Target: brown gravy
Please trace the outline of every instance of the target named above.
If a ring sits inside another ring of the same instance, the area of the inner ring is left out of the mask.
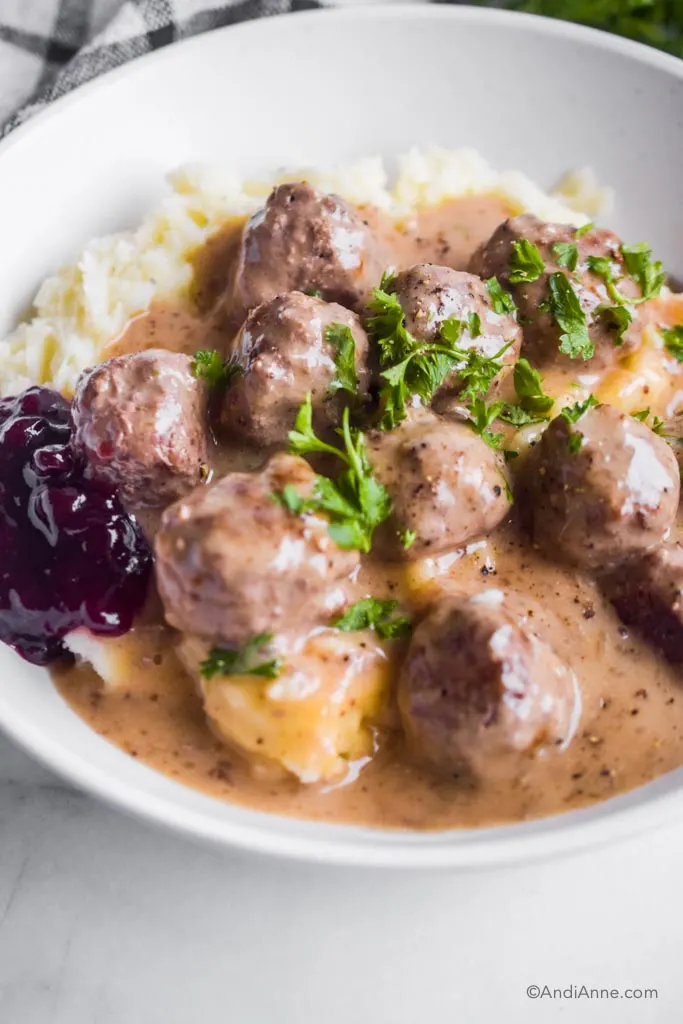
[[[520,775],[474,786],[461,779],[440,778],[412,764],[403,749],[400,733],[389,718],[377,731],[377,752],[369,764],[353,763],[341,784],[302,786],[292,779],[267,780],[250,769],[239,755],[216,739],[207,724],[195,685],[175,655],[173,632],[161,624],[160,610],[152,603],[146,617],[131,634],[116,642],[129,685],[111,692],[104,691],[99,677],[86,664],[55,673],[55,681],[66,700],[97,732],[133,756],[185,784],[247,807],[305,818],[418,829],[476,826],[547,815],[596,802],[644,783],[683,764],[683,695],[679,671],[622,626],[589,579],[540,559],[528,546],[521,546],[514,520],[466,552],[401,568],[366,563],[350,597],[392,595],[417,611],[437,587],[475,592],[493,588],[516,592],[529,602],[540,633],[574,669],[582,688],[582,714],[573,743],[561,755],[551,751],[530,761]],[[109,354],[159,346],[190,352],[202,347],[226,348],[230,341],[218,308],[221,289],[234,256],[241,222],[231,223],[195,256],[194,307],[159,300],[112,344]],[[479,197],[451,202],[421,213],[412,222],[396,226],[375,210],[366,210],[366,217],[390,240],[401,266],[424,260],[463,269],[475,247],[511,212],[499,198]],[[648,347],[645,329],[639,350],[586,383],[587,388],[631,412],[648,404],[657,415],[670,416],[682,380],[657,350]],[[674,297],[650,304],[648,318],[664,324],[682,321],[683,300]],[[255,463],[256,455],[234,452],[222,456],[217,471]],[[559,395],[577,382],[560,372],[545,384],[550,393]]]

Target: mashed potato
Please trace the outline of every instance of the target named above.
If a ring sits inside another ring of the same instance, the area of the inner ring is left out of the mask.
[[[169,175],[169,193],[136,230],[89,241],[74,264],[66,265],[44,281],[34,299],[31,318],[0,342],[0,395],[15,393],[36,382],[51,385],[70,396],[80,371],[100,361],[104,347],[121,333],[130,318],[146,310],[155,296],[174,295],[183,300],[188,294],[192,275],[191,252],[231,217],[249,214],[262,205],[275,182],[303,178],[325,191],[335,191],[354,203],[373,204],[402,219],[419,207],[468,194],[493,193],[506,197],[519,212],[533,212],[543,219],[580,224],[588,219],[580,208],[594,214],[607,195],[588,172],[579,172],[564,180],[561,196],[547,194],[523,174],[513,171],[498,173],[475,150],[414,149],[399,159],[396,181],[390,186],[383,161],[378,157],[365,159],[328,172],[307,168],[289,169],[267,180],[243,180],[228,171],[206,166],[187,166]]]

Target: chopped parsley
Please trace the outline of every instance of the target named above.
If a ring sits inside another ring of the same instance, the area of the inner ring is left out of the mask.
[[[641,422],[645,422],[650,414],[650,407],[631,413],[631,417]]]
[[[304,293],[305,294],[310,297],[313,297],[318,299],[322,299],[322,292],[316,288],[306,289]]]
[[[639,302],[643,302],[658,296],[666,280],[666,275],[661,262],[653,260],[651,247],[646,243],[639,243],[631,245],[623,244],[621,250],[628,273],[634,278],[639,285],[642,293]]]
[[[558,266],[563,267],[572,272],[576,269],[578,262],[578,248],[575,243],[559,242],[554,244],[552,248]]]
[[[638,305],[658,296],[666,279],[666,275],[661,262],[652,259],[652,250],[646,242],[632,245],[622,244],[620,249],[627,272],[640,287],[641,294],[639,298],[628,298],[618,290],[615,275],[616,264],[606,256],[587,256],[586,263],[589,269],[603,279],[611,299],[617,305]]]
[[[683,325],[677,325],[669,329],[662,329],[661,332],[666,350],[679,362],[683,362]]]
[[[348,608],[343,615],[331,624],[342,631],[349,632],[367,629],[373,629],[381,639],[393,639],[403,637],[411,632],[411,623],[409,618],[402,616],[392,617],[398,603],[394,600],[385,600],[371,597],[359,601]]]
[[[476,312],[472,312],[468,317],[467,322],[467,329],[472,339],[475,339],[480,336],[482,332],[480,315]]]
[[[571,431],[569,435],[568,442],[569,451],[573,454],[575,454],[579,452],[583,444],[583,435],[578,431]]]
[[[657,416],[653,416],[653,422],[651,426],[651,430],[656,434],[660,436],[665,437],[665,421]]]
[[[301,498],[291,484],[273,497],[296,516],[308,511],[324,514],[329,520],[328,533],[341,549],[369,552],[375,528],[388,517],[391,511],[391,500],[387,491],[374,477],[367,456],[364,435],[350,428],[348,407],[344,409],[340,434],[343,439],[343,448],[329,445],[319,439],[313,430],[311,398],[309,394],[297,414],[294,428],[289,434],[289,448],[292,453],[300,455],[323,453],[333,455],[344,463],[345,467],[335,482],[326,476],[317,475],[311,498]]]
[[[577,294],[565,274],[559,271],[549,277],[549,306],[552,317],[561,329],[560,342],[560,351],[572,358],[588,359],[595,353],[594,344],[588,333],[586,316],[582,308]]]
[[[547,419],[547,414],[554,404],[554,399],[544,393],[541,374],[524,358],[520,358],[515,365],[513,373],[513,379],[515,391],[519,399],[518,405],[506,405],[500,418],[517,427]]]
[[[470,405],[470,416],[469,425],[485,442],[491,449],[500,449],[504,434],[492,432],[489,428],[505,407],[505,403],[500,401],[487,404],[482,397],[476,397]]]
[[[614,329],[614,343],[617,347],[623,343],[624,334],[632,322],[632,315],[630,311],[626,306],[622,305],[609,306],[602,305],[597,308],[597,314],[605,323],[610,328]]]
[[[580,227],[575,229],[575,238],[581,238],[595,227],[594,222],[590,221]]]
[[[409,550],[415,542],[417,535],[414,530],[404,529],[399,535],[401,543],[405,550]]]
[[[514,314],[516,311],[516,305],[510,293],[503,289],[500,283],[496,277],[491,277],[485,282],[488,290],[494,312],[498,314]]]
[[[598,402],[594,395],[590,394],[584,401],[579,401],[571,405],[565,407],[560,411],[560,415],[570,424],[575,425],[589,409],[598,405]]]
[[[466,321],[451,316],[440,324],[438,340],[419,341],[406,329],[404,312],[397,296],[381,288],[375,290],[370,305],[373,315],[368,321],[368,327],[379,349],[383,384],[380,391],[382,414],[379,425],[381,429],[393,429],[405,418],[407,406],[413,396],[418,396],[424,404],[429,404],[438,388],[451,373],[455,372],[464,386],[461,393],[463,400],[485,393],[503,365],[500,358],[510,345],[506,343],[493,357],[485,356],[476,348],[463,348],[458,344],[465,330],[474,338],[481,330],[481,322],[478,314],[471,314]]]
[[[527,239],[523,239],[512,242],[512,251],[509,262],[509,281],[514,284],[521,283],[531,283],[537,280],[543,272],[545,266],[538,247]]]
[[[343,390],[355,397],[358,397],[359,387],[355,358],[355,341],[350,326],[341,323],[335,322],[328,325],[325,331],[325,340],[335,351],[334,361],[335,359],[336,373],[329,385],[329,392],[334,393]]]
[[[268,652],[264,651],[273,639],[273,635],[269,633],[262,633],[252,637],[240,648],[217,646],[212,647],[207,658],[200,663],[200,674],[208,680],[218,675],[250,675],[268,679],[276,679],[284,666],[280,657],[268,657]]]
[[[190,371],[194,377],[205,380],[211,386],[228,383],[241,372],[237,364],[226,362],[217,350],[198,350],[191,360]]]

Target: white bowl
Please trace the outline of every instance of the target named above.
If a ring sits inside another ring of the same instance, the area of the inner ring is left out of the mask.
[[[25,309],[40,279],[93,235],[136,223],[160,192],[164,173],[182,162],[202,160],[237,163],[247,172],[268,171],[281,164],[326,163],[381,152],[387,156],[415,145],[475,146],[498,168],[520,168],[547,186],[567,168],[590,164],[619,195],[614,226],[628,237],[650,239],[670,270],[683,270],[683,63],[659,52],[601,33],[555,21],[479,8],[405,6],[310,13],[262,20],[215,32],[150,55],[75,92],[15,132],[0,147],[0,260],[2,271],[1,333],[6,333]],[[44,671],[31,667],[2,646],[0,650],[0,724],[18,742],[73,783],[139,816],[215,844],[325,862],[383,866],[476,866],[506,863],[573,850],[657,825],[683,812],[683,771],[674,772],[645,787],[588,810],[515,826],[424,834],[320,824],[251,812],[204,796],[150,770],[98,737],[65,705]]]

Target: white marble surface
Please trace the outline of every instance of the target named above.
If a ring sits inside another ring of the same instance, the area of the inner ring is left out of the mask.
[[[348,872],[216,854],[156,831],[73,792],[0,737],[0,1024],[305,1024],[503,1024],[608,1022],[612,1024],[672,1024],[683,1020],[683,971],[681,963],[683,892],[683,825],[621,846],[554,863],[509,871],[467,875]],[[658,988],[658,1000],[527,999],[524,989],[529,985]]]

